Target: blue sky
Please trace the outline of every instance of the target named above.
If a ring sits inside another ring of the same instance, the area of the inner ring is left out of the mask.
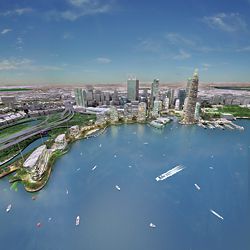
[[[125,82],[129,75],[135,76],[142,81],[149,82],[157,76],[161,82],[174,82],[185,81],[192,73],[195,68],[199,69],[201,82],[250,82],[250,0],[135,0],[11,0],[0,0],[0,83],[21,83],[25,84],[56,83],[116,83]]]

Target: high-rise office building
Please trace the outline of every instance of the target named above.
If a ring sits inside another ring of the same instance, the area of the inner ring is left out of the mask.
[[[195,108],[195,120],[197,120],[198,121],[200,117],[201,104],[198,102],[197,101]]]
[[[138,100],[139,94],[139,80],[134,78],[133,79],[129,78],[127,81],[127,97],[129,101],[133,101]]]
[[[151,94],[150,103],[152,109],[154,105],[154,101],[158,101],[159,99],[159,79],[154,79],[154,80],[151,86]]]
[[[195,117],[195,109],[197,100],[198,90],[199,79],[197,70],[194,73],[191,81],[188,81],[188,85],[190,86],[186,86],[190,89],[188,91],[187,100],[185,106],[185,110],[183,118],[182,123],[187,124],[192,124],[196,122]]]
[[[76,88],[75,90],[74,88],[75,96],[76,105],[82,107],[86,107],[87,98],[86,97],[86,91],[80,88]]]
[[[184,108],[183,107],[186,96],[186,90],[184,89],[180,89],[178,93],[178,97],[177,98],[179,99],[180,103],[180,109]]]

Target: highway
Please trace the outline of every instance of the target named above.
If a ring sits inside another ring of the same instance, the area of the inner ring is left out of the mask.
[[[54,129],[67,122],[74,116],[74,112],[72,110],[68,110],[68,112],[63,113],[60,119],[57,120],[50,123],[42,122],[42,124],[39,124],[34,127],[27,129],[16,134],[0,141],[0,151],[1,151],[12,146],[25,140],[29,138],[38,134],[41,134],[53,129]]]

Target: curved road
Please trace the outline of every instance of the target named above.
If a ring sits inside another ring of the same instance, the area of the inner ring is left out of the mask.
[[[61,118],[57,121],[55,121],[49,124],[45,127],[38,126],[34,128],[29,129],[21,132],[17,135],[10,137],[3,142],[1,143],[4,144],[0,146],[0,151],[12,146],[25,140],[35,135],[43,133],[55,128],[56,128],[64,123],[69,121],[74,116],[74,112],[69,110],[69,112],[66,117]]]

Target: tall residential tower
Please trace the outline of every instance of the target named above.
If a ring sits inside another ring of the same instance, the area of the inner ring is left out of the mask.
[[[129,78],[127,81],[127,98],[129,101],[133,101],[138,100],[139,96],[139,80],[134,78],[133,79]]]
[[[181,123],[186,124],[192,124],[196,122],[195,115],[195,109],[197,100],[198,90],[199,79],[197,70],[195,70],[191,81],[188,81],[188,83],[187,90],[188,88],[186,103],[185,102],[185,107],[183,119],[181,122]]]

